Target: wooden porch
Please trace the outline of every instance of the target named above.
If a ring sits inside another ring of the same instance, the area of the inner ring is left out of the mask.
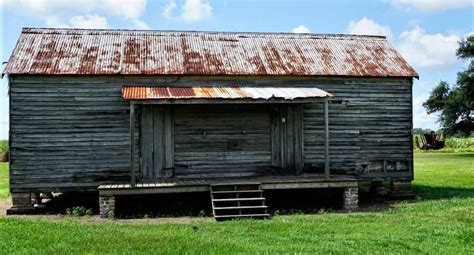
[[[306,174],[297,176],[262,176],[242,178],[184,179],[163,179],[152,181],[138,182],[134,185],[127,183],[121,183],[101,185],[98,187],[99,193],[99,200],[101,217],[109,217],[110,213],[115,211],[115,196],[171,193],[200,192],[209,192],[214,216],[216,220],[248,217],[254,217],[265,218],[270,216],[267,211],[268,207],[265,202],[264,190],[271,190],[298,189],[313,189],[340,188],[344,190],[343,195],[343,205],[344,209],[351,210],[357,208],[358,204],[358,177],[349,175],[331,175],[329,179],[323,174]]]
[[[101,195],[122,195],[145,194],[174,193],[193,192],[206,192],[210,191],[210,186],[217,184],[234,184],[259,183],[262,190],[283,189],[325,188],[340,188],[357,187],[359,178],[351,175],[331,175],[329,179],[322,174],[306,174],[297,176],[263,176],[240,178],[225,178],[221,179],[217,178],[207,179],[163,179],[159,180],[138,182],[134,185],[127,183],[121,183],[100,185],[98,189]]]

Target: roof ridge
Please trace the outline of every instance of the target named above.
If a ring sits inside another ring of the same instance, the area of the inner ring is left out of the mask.
[[[123,29],[95,29],[73,28],[44,28],[24,27],[22,29],[22,33],[33,33],[42,31],[43,35],[49,31],[53,33],[61,31],[82,32],[107,32],[128,33],[132,33],[136,32],[141,33],[180,33],[213,34],[221,34],[244,35],[246,34],[251,35],[259,35],[278,36],[287,37],[289,36],[305,38],[306,37],[318,37],[323,38],[327,37],[340,38],[355,38],[378,39],[386,39],[386,36],[376,35],[341,34],[317,33],[303,33],[281,32],[264,32],[232,31],[210,31],[188,30],[145,30]]]

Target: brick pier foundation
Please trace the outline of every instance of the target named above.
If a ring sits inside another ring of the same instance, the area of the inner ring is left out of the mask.
[[[358,208],[358,188],[356,187],[347,187],[349,188],[344,188],[343,195],[343,208],[347,210],[353,210]]]
[[[99,198],[100,218],[106,218],[115,217],[115,196],[108,196],[100,195]]]

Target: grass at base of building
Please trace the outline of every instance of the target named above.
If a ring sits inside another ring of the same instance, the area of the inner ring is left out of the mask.
[[[0,162],[0,199],[4,199],[8,197],[9,197],[10,193],[9,192],[9,163],[7,162]]]
[[[416,201],[402,202],[395,203],[392,208],[376,212],[342,213],[324,213],[312,215],[299,215],[274,216],[271,220],[247,220],[216,223],[205,220],[182,224],[125,224],[120,221],[107,221],[96,224],[90,224],[74,218],[58,221],[23,219],[4,217],[0,219],[0,250],[6,254],[43,253],[59,254],[74,253],[117,253],[121,254],[146,253],[193,253],[216,254],[243,253],[336,253],[349,254],[398,253],[474,254],[474,153],[443,154],[433,153],[415,154],[415,175],[414,188],[422,198]]]

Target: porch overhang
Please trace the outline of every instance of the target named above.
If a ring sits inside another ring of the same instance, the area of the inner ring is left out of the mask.
[[[318,88],[278,87],[229,87],[217,86],[171,87],[141,86],[124,86],[121,92],[124,99],[129,100],[137,104],[232,104],[255,103],[308,103],[327,98],[332,96],[331,94]]]
[[[220,86],[206,87],[179,87],[135,86],[124,86],[121,91],[122,97],[126,100],[130,100],[130,183],[131,187],[135,187],[136,183],[135,146],[135,109],[136,105],[145,104],[157,104],[161,105],[184,104],[234,104],[283,103],[306,103],[323,102],[324,132],[324,178],[329,181],[330,175],[329,134],[329,100],[333,95],[323,90],[317,88],[299,87],[224,87]]]

